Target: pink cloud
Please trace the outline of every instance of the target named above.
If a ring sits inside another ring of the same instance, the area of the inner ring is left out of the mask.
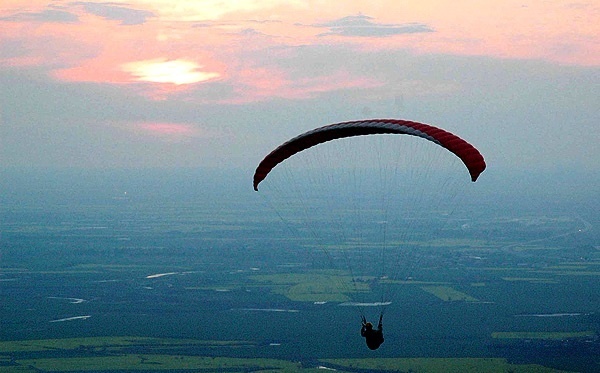
[[[139,124],[139,128],[151,134],[169,136],[173,135],[186,136],[190,136],[194,135],[196,131],[189,125],[184,124],[164,123],[143,123]]]
[[[139,136],[151,137],[160,141],[171,142],[184,142],[193,140],[212,139],[222,136],[224,134],[219,130],[210,128],[200,125],[180,123],[158,122],[140,122],[142,123],[137,123],[121,125],[121,127],[133,132]]]
[[[187,142],[195,139],[212,137],[212,134],[202,129],[188,124],[155,122],[146,122],[142,123],[136,123],[132,125],[127,125],[124,127],[136,134],[136,136],[140,136],[154,139],[161,142],[174,143]]]
[[[383,86],[384,83],[368,77],[360,76],[353,76],[349,72],[341,71],[331,75],[294,78],[288,75],[282,70],[263,68],[259,69],[247,68],[232,74],[235,88],[239,96],[231,101],[236,103],[258,101],[274,97],[290,99],[306,99],[315,97],[322,93],[348,89],[373,88]]]
[[[105,83],[131,87],[132,92],[159,100],[194,91],[218,80],[217,86],[230,88],[235,95],[230,101],[242,102],[266,100],[272,98],[309,98],[323,92],[347,89],[374,88],[388,83],[366,72],[360,76],[342,71],[329,75],[310,75],[311,65],[298,74],[285,69],[286,60],[277,54],[284,50],[316,45],[355,48],[362,51],[381,50],[409,50],[414,53],[492,56],[500,58],[539,59],[568,64],[596,66],[600,64],[598,7],[593,5],[575,7],[559,1],[545,3],[534,1],[524,8],[521,1],[477,2],[462,0],[447,3],[428,0],[401,2],[370,2],[348,0],[342,8],[335,2],[319,3],[319,12],[315,14],[313,1],[230,2],[225,9],[219,1],[173,8],[172,2],[165,0],[112,1],[109,9],[103,5],[101,10],[111,13],[100,17],[73,2],[59,2],[61,13],[51,12],[47,1],[31,0],[25,7],[22,0],[7,0],[0,12],[0,24],[4,41],[0,40],[0,64],[12,66],[43,66],[54,79],[65,81]],[[118,9],[118,14],[139,17],[123,25],[110,19]],[[67,12],[77,18],[77,22],[60,22]],[[224,101],[224,95],[213,95]]]

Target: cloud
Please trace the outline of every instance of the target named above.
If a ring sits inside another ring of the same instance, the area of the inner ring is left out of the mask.
[[[97,49],[81,40],[73,40],[64,35],[40,32],[40,35],[30,36],[22,36],[15,33],[15,37],[7,36],[4,40],[0,40],[0,66],[5,67],[28,67],[37,66],[49,72],[49,70],[66,68],[86,59],[93,58],[97,53]]]
[[[138,127],[153,134],[166,135],[184,135],[191,134],[193,131],[189,125],[172,123],[141,123]]]
[[[81,6],[85,12],[91,14],[110,20],[120,21],[122,25],[139,25],[145,23],[147,19],[157,16],[153,12],[125,7],[109,3],[73,2],[68,5],[74,7]],[[0,21],[21,22],[58,23],[69,24],[78,23],[79,19],[78,15],[68,11],[61,7],[56,7],[49,6],[49,8],[38,12],[20,12],[4,17],[0,17]]]
[[[79,21],[78,16],[67,11],[56,9],[46,9],[39,12],[24,12],[16,13],[12,15],[4,17],[0,17],[0,21],[21,22],[57,23],[76,23]]]
[[[8,60],[12,59],[25,58],[28,54],[28,50],[23,45],[23,41],[19,39],[13,38],[9,38],[0,41],[0,59],[3,63],[7,63]]]
[[[413,55],[405,51],[358,51],[348,47],[321,46],[300,47],[299,53],[263,54],[260,62],[267,84],[271,67],[284,64],[281,88],[254,100],[267,86],[257,86],[250,75],[242,93],[235,81],[223,78],[196,85],[160,101],[133,94],[130,86],[92,83],[64,83],[50,80],[41,69],[0,69],[0,97],[2,123],[0,130],[0,157],[3,165],[28,166],[73,165],[87,167],[165,167],[227,164],[254,169],[255,164],[274,144],[318,125],[373,116],[406,118],[430,123],[457,133],[479,146],[495,169],[509,167],[535,169],[573,162],[579,167],[597,170],[598,160],[598,74],[595,68],[567,67],[543,62],[443,55]],[[386,83],[382,86],[347,82],[348,77]],[[340,73],[337,61],[345,61],[344,74]],[[293,100],[301,94],[302,100]]]
[[[307,9],[308,6],[304,0],[237,0],[233,1],[219,0],[186,1],[181,0],[177,1],[169,0],[136,0],[135,2],[145,7],[150,7],[156,11],[162,20],[185,22],[198,22],[212,20],[221,20],[232,14],[242,15],[257,14],[266,11],[272,14],[277,14],[282,9],[292,8],[293,9]],[[127,0],[118,0],[124,2]],[[273,13],[272,9],[277,11]]]
[[[353,16],[349,16],[329,22],[315,25],[313,26],[329,28],[329,32],[324,33],[319,36],[337,35],[341,36],[360,37],[384,37],[396,35],[419,33],[434,32],[434,29],[425,24],[419,23],[391,24],[380,24],[372,22],[373,18],[365,15],[357,15]]]
[[[195,125],[179,123],[161,122],[143,122],[130,124],[128,128],[139,136],[150,136],[158,140],[171,143],[186,142],[201,139],[213,139],[219,136],[217,132]]]
[[[156,16],[153,12],[129,8],[123,6],[115,5],[111,3],[76,2],[71,5],[80,5],[88,13],[110,20],[120,21],[122,25],[139,25],[146,22],[147,18],[151,18]]]

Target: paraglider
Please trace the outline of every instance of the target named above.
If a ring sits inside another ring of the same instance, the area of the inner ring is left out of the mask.
[[[412,180],[397,170],[392,170],[393,177],[383,179],[379,194],[369,195],[372,184],[376,184],[382,173],[376,171],[376,177],[364,174],[362,169],[350,172],[357,180],[354,188],[344,192],[347,182],[333,179],[328,173],[318,180],[306,176],[306,169],[296,171],[298,179],[288,180],[278,190],[293,193],[298,190],[293,197],[300,199],[309,228],[302,231],[311,231],[315,238],[320,235],[331,241],[334,234],[324,233],[323,214],[339,215],[332,219],[332,225],[339,224],[340,233],[333,247],[337,247],[336,252],[330,252],[327,243],[321,246],[329,260],[340,251],[352,278],[352,284],[356,287],[364,283],[364,277],[373,272],[372,268],[361,273],[353,268],[354,263],[368,263],[363,257],[380,250],[376,257],[382,258],[379,267],[378,285],[395,283],[401,276],[394,266],[410,261],[397,250],[398,246],[417,246],[414,232],[417,219],[414,212],[420,212],[420,206],[407,206],[406,200],[413,204],[441,197],[449,189],[447,181],[430,195],[425,195],[421,186],[408,184]],[[486,167],[483,156],[474,146],[461,138],[447,131],[427,124],[402,119],[367,119],[330,124],[303,133],[283,143],[268,154],[258,165],[253,176],[253,187],[256,192],[260,184],[267,179],[275,168],[297,154],[312,148],[319,149],[323,143],[337,143],[340,139],[381,135],[406,135],[426,140],[454,154],[467,170],[472,182],[476,181]],[[383,289],[380,302],[368,303],[381,306],[377,329],[364,317],[362,302],[357,302],[361,316],[361,334],[370,350],[377,350],[384,341],[382,322],[385,306],[390,304],[391,291]],[[412,177],[420,180],[424,173],[427,177],[439,171],[428,162],[421,164],[421,159],[410,160],[411,152],[404,152],[394,149],[398,144],[393,143],[392,154],[385,153],[378,158],[382,164],[398,162],[417,169],[424,168],[423,173],[416,172]],[[323,167],[325,174],[337,167],[339,162],[351,163],[355,160],[334,151],[320,158],[334,162],[328,167]],[[369,162],[370,153],[384,152],[383,148],[376,145],[366,149],[358,147],[350,149],[350,156],[360,152],[358,162]],[[355,216],[348,219],[347,212],[353,207],[356,211]],[[321,169],[318,160],[315,165],[309,164],[308,169]],[[296,210],[287,206],[283,211],[293,214]],[[316,198],[307,196],[311,189],[315,190]],[[386,263],[388,255],[392,255],[392,264]],[[329,189],[316,187],[319,181]],[[397,179],[405,184],[402,188],[396,184]],[[339,200],[348,205],[340,208]],[[374,213],[380,210],[382,215],[376,217]],[[311,228],[311,221],[320,221]],[[290,203],[286,196],[283,203]],[[399,201],[400,209],[394,204]],[[324,190],[326,195],[318,195]],[[365,293],[359,290],[353,293]],[[462,177],[455,176],[463,182]],[[411,193],[417,197],[412,199]]]
[[[329,141],[349,137],[379,134],[403,134],[417,136],[433,142],[449,150],[461,159],[469,171],[473,183],[486,167],[485,161],[479,151],[466,141],[451,133],[433,126],[412,121],[392,119],[373,119],[338,123],[318,128],[304,133],[284,143],[274,150],[261,161],[255,172],[253,185],[255,190],[258,191],[258,186],[275,166],[295,154],[311,147]]]

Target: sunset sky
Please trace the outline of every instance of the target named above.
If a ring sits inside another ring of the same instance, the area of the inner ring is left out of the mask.
[[[551,170],[574,167],[591,174],[600,172],[600,4],[597,0],[408,1],[238,0],[134,0],[122,1],[2,0],[0,7],[0,168],[56,167],[99,168],[228,166],[252,170],[262,157],[281,142],[311,128],[339,121],[379,117],[408,119],[432,124],[454,132],[479,148],[488,162],[488,172],[510,168]]]

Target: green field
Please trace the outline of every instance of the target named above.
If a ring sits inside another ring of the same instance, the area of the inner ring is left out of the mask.
[[[44,371],[48,372],[85,371],[118,371],[122,370],[159,371],[183,370],[209,372],[227,371],[232,372],[246,372],[250,371],[261,372],[294,372],[302,370],[298,363],[288,362],[283,360],[269,359],[253,359],[208,357],[150,354],[146,355],[132,354],[124,354],[126,355],[96,357],[66,358],[28,359],[19,360],[19,372],[35,372]],[[14,371],[15,367],[0,367],[0,372],[9,372]]]
[[[581,338],[592,338],[597,336],[596,332],[592,331],[582,331],[580,332],[496,332],[492,333],[492,338],[501,339],[524,339],[531,340],[529,339],[548,340],[561,340]]]
[[[455,301],[474,302],[479,302],[479,300],[465,293],[459,291],[449,286],[422,286],[421,289],[431,294],[444,301],[449,302]]]
[[[48,340],[14,341],[0,343],[0,373],[21,372],[122,371],[126,370],[152,372],[170,371],[211,372],[318,372],[334,369],[339,372],[353,372],[357,369],[379,372],[462,372],[507,372],[530,373],[563,372],[533,364],[520,365],[508,363],[506,359],[496,358],[377,358],[355,359],[318,359],[307,367],[301,363],[282,359],[262,358],[243,358],[195,356],[171,352],[175,349],[196,345],[234,348],[246,345],[249,342],[231,341],[208,341],[131,337],[96,337]],[[45,352],[44,357],[32,357],[38,352]],[[138,348],[136,353],[127,352],[132,348]]]
[[[350,300],[349,294],[359,292],[367,292],[371,289],[366,281],[357,281],[350,276],[341,272],[333,271],[316,271],[311,273],[301,274],[288,274],[254,275],[248,278],[262,285],[269,287],[273,293],[280,294],[293,301],[308,302],[345,302]]]
[[[382,359],[330,359],[322,361],[338,366],[371,371],[394,372],[421,372],[425,373],[432,372],[457,373],[479,373],[483,372],[490,373],[503,373],[507,372],[522,373],[536,373],[565,372],[533,364],[521,365],[508,363],[506,359],[496,358],[384,358]]]

